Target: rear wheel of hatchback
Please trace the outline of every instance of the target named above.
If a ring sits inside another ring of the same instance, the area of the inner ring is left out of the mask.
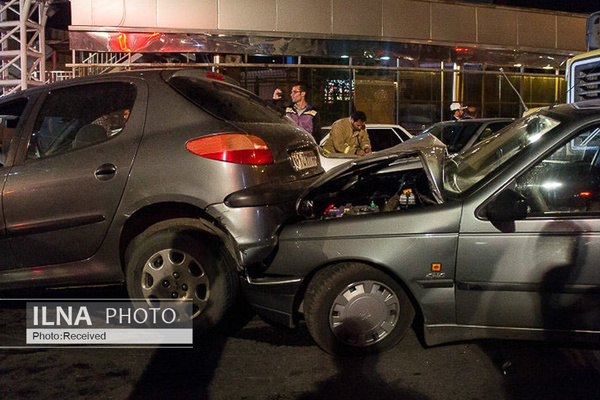
[[[222,254],[218,240],[202,233],[183,229],[179,227],[172,227],[157,231],[150,229],[136,237],[129,245],[125,254],[127,291],[132,299],[144,299],[150,304],[157,306],[163,300],[192,301],[192,319],[195,333],[207,332],[216,326],[223,318],[234,303],[238,293],[238,283],[235,270],[227,261],[227,257]]]
[[[404,336],[413,321],[415,312],[409,297],[398,283],[382,271],[360,263],[342,263],[324,269],[318,272],[311,281],[307,289],[304,302],[304,311],[307,327],[311,335],[320,347],[331,354],[346,355],[361,355],[385,351],[396,345]]]

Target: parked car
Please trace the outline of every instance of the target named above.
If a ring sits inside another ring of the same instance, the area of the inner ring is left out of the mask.
[[[514,121],[514,118],[483,118],[479,119],[464,119],[456,121],[446,121],[435,123],[423,131],[424,134],[429,133],[441,140],[447,147],[449,153],[457,153],[471,147],[475,144],[487,138],[502,128]]]
[[[297,205],[300,221],[283,227],[277,252],[268,268],[248,269],[244,289],[249,301],[263,318],[294,327],[303,318],[312,337],[324,350],[336,354],[363,354],[389,349],[402,339],[417,313],[424,326],[424,341],[429,345],[459,340],[483,338],[600,340],[600,278],[597,261],[600,257],[600,101],[551,107],[526,117],[453,157],[446,157],[446,146],[432,135],[420,135],[403,144],[357,160],[320,177],[300,198]]]
[[[222,82],[224,77],[198,70],[156,70],[117,73],[72,80],[28,90],[0,99],[2,198],[2,239],[0,243],[0,289],[83,286],[126,282],[130,296],[154,301],[163,298],[193,299],[195,326],[205,330],[215,325],[229,308],[239,289],[237,272],[247,264],[261,263],[277,244],[277,229],[294,212],[295,199],[321,173],[315,141],[304,131],[255,96],[237,86]]]
[[[367,124],[366,128],[372,147],[372,151],[376,152],[388,148],[392,147],[410,139],[414,136],[401,126],[389,124]],[[327,171],[336,166],[358,157],[359,156],[336,153],[328,153],[322,149],[329,137],[331,126],[322,127],[322,132],[323,138],[319,141],[320,151],[320,162],[324,169]]]

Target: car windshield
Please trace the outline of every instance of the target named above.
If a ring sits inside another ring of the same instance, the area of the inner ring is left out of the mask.
[[[541,138],[544,134],[560,124],[560,122],[543,115],[536,114],[516,121],[486,140],[451,158],[446,162],[444,178],[444,189],[450,193],[459,194],[465,192],[484,177],[501,166],[533,143]]]

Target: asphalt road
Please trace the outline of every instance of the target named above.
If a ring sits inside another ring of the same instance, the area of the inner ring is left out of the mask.
[[[35,399],[175,399],[405,399],[409,400],[434,399],[511,399],[600,399],[600,345],[587,346],[550,343],[505,341],[479,341],[427,347],[422,344],[417,329],[413,329],[397,347],[380,355],[358,358],[335,358],[323,352],[313,342],[304,328],[293,331],[274,327],[255,317],[229,335],[198,338],[192,348],[94,348],[0,349],[0,399]],[[17,305],[0,301],[0,346],[15,342],[15,316],[23,310]]]

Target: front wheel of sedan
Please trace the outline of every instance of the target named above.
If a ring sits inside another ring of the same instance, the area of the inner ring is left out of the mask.
[[[218,251],[219,247],[214,239],[175,228],[169,228],[155,232],[142,233],[131,242],[127,249],[125,257],[126,267],[126,282],[129,296],[134,299],[144,299],[150,304],[156,305],[165,299],[174,300],[192,300],[192,316],[195,333],[204,333],[217,326],[234,303],[238,290],[238,286],[235,271]]]
[[[360,263],[342,263],[324,269],[318,272],[311,281],[307,289],[304,301],[304,311],[307,327],[311,335],[320,347],[331,354],[346,355],[357,355],[375,353],[390,349],[402,339],[413,321],[415,311],[408,296],[399,284],[382,271]]]

